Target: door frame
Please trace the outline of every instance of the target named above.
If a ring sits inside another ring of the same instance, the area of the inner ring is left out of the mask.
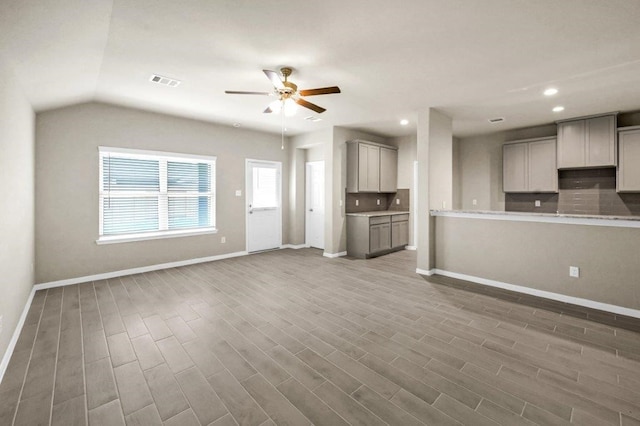
[[[245,169],[244,173],[245,181],[245,195],[244,200],[245,222],[245,250],[248,254],[249,242],[249,206],[248,199],[249,189],[252,184],[247,177],[250,165],[250,163],[259,163],[271,165],[275,165],[277,170],[277,176],[279,185],[277,186],[278,192],[277,197],[279,206],[278,213],[278,237],[279,243],[278,248],[282,248],[282,212],[283,208],[282,203],[282,162],[276,161],[255,159],[245,158]]]
[[[310,179],[307,173],[307,165],[314,164],[321,165],[323,174],[323,185],[325,178],[325,160],[318,160],[316,161],[311,161],[305,162],[305,198],[304,202],[305,216],[305,247],[309,248],[310,246],[308,238],[309,211],[308,200]],[[326,214],[326,195],[323,189],[323,204],[324,214]],[[325,242],[325,231],[324,226],[322,230],[323,236],[323,246],[322,250],[324,250]]]

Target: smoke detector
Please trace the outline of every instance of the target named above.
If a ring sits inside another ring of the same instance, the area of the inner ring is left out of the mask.
[[[170,87],[177,87],[181,82],[181,81],[162,76],[156,74],[152,74],[149,81]]]

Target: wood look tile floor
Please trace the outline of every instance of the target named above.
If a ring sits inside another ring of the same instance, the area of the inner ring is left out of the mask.
[[[316,249],[278,251],[37,292],[0,389],[0,425],[310,425],[531,425],[535,424],[640,425],[640,322],[443,278],[426,279],[415,274],[415,252],[403,251],[368,261],[324,258]]]

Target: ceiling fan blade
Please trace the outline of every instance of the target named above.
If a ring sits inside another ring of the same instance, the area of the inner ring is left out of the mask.
[[[312,89],[301,90],[300,89],[299,94],[303,96],[308,96],[321,95],[326,94],[341,93],[340,88],[336,86],[331,86],[333,87],[328,87]]]
[[[300,105],[304,107],[312,110],[318,113],[322,113],[327,110],[315,104],[309,102],[303,99],[296,99],[295,102]]]
[[[270,70],[262,70],[272,83],[276,89],[284,89],[284,85],[277,72]]]
[[[228,90],[224,92],[227,94],[234,94],[253,95],[268,95],[266,96],[273,94],[270,92],[262,92],[242,91],[234,91]]]

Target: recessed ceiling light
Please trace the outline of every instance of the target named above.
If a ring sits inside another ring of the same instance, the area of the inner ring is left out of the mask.
[[[233,127],[237,127],[235,128],[241,127],[241,123],[237,122],[235,122],[234,124],[233,122]]]
[[[402,119],[400,122],[400,124],[404,126],[404,125],[408,125],[409,121],[406,119]]]
[[[553,112],[560,112],[564,110],[565,108],[562,106],[557,106],[552,109]]]
[[[546,96],[552,96],[558,93],[558,89],[554,88],[548,88],[542,93]]]

